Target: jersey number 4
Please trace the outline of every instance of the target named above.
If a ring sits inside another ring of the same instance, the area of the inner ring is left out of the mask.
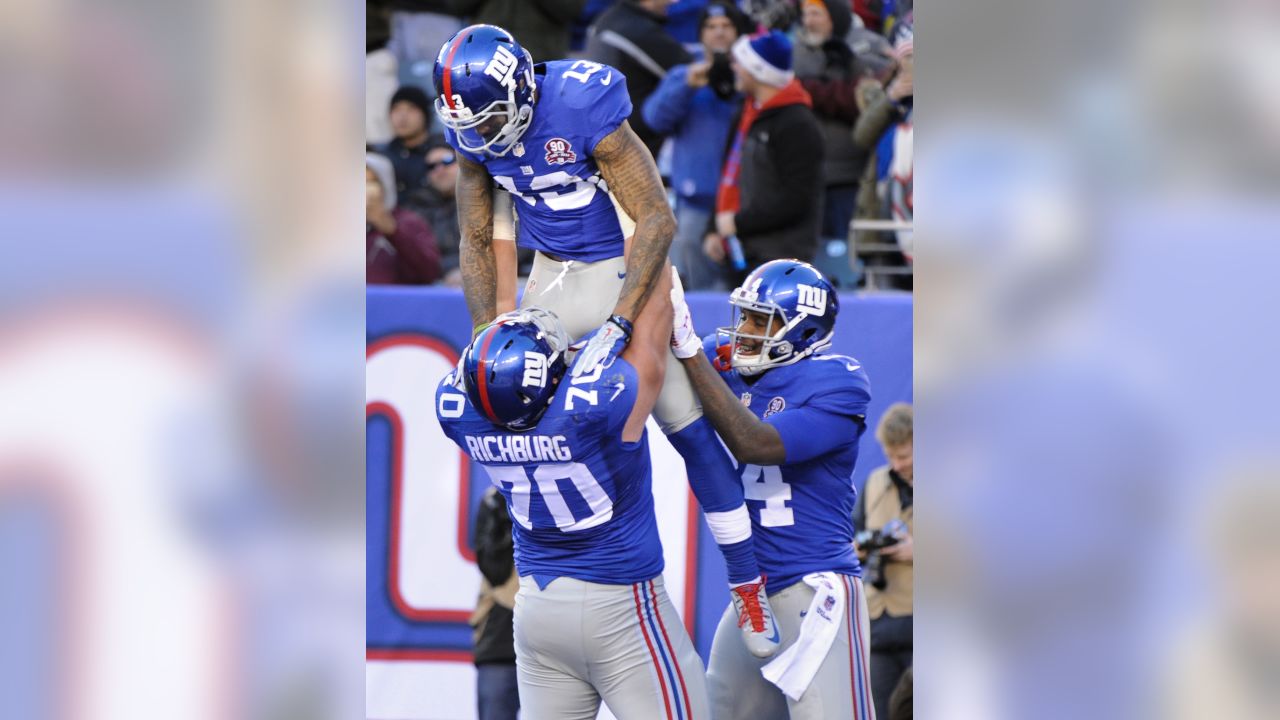
[[[760,512],[760,523],[766,527],[790,526],[794,524],[793,510],[785,505],[792,497],[792,490],[783,478],[779,466],[768,466],[746,465],[743,470],[742,479],[746,498],[750,500],[763,501],[765,505]]]
[[[563,532],[581,531],[603,524],[612,518],[612,501],[586,465],[577,462],[545,464],[527,467],[507,466],[484,466],[494,483],[509,486],[511,514],[523,527],[530,530],[535,529],[530,517],[530,506],[534,483],[557,528]],[[591,510],[591,515],[580,520],[576,519],[561,494],[558,483],[561,479],[570,481]]]

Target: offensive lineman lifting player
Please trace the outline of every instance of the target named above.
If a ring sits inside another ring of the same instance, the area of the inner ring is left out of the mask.
[[[668,300],[653,293],[664,271],[675,224],[652,157],[626,121],[632,110],[623,75],[614,68],[583,60],[557,60],[536,65],[509,32],[491,25],[473,25],[460,31],[442,46],[435,66],[436,110],[459,157],[458,192],[463,286],[477,334],[496,318],[498,295],[509,296],[508,289],[499,287],[494,224],[494,183],[511,195],[519,222],[519,244],[538,250],[521,306],[537,305],[555,313],[569,337],[580,338],[595,330],[571,367],[574,379],[589,376],[599,365],[608,368],[625,349],[633,334],[643,335],[646,304]],[[779,637],[763,587],[740,481],[675,359],[668,356],[668,365],[658,367],[657,385],[662,388],[652,412],[659,425],[685,461],[690,485],[726,560],[737,627],[752,656],[767,657],[777,650]]]
[[[609,368],[601,365],[575,378],[566,377],[568,338],[555,314],[533,306],[504,314],[480,331],[462,355],[458,368],[438,385],[435,407],[445,434],[484,467],[505,498],[514,521],[515,559],[521,574],[515,609],[515,643],[522,714],[532,720],[594,720],[602,699],[619,720],[707,720],[709,716],[704,667],[663,586],[663,559],[651,488],[652,475],[645,423],[656,399],[669,352],[671,313],[669,302],[646,303],[635,338]],[[668,284],[663,282],[658,300],[666,300]]]

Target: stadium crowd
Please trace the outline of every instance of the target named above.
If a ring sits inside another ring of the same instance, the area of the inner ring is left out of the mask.
[[[566,57],[605,63],[625,73],[633,107],[630,124],[657,159],[678,223],[670,254],[689,290],[727,290],[763,261],[791,257],[811,260],[838,288],[911,289],[913,13],[911,0],[370,0],[367,4],[366,108],[367,281],[371,284],[460,284],[455,156],[434,113],[431,73],[440,44],[467,23],[499,24],[522,39],[536,63]],[[520,276],[527,275],[534,253],[520,250]]]

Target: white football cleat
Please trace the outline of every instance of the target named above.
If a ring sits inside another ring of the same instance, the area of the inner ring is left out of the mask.
[[[757,583],[748,583],[731,588],[731,598],[738,613],[738,626],[741,630],[744,642],[751,654],[758,658],[767,658],[774,654],[779,647],[780,637],[769,602],[764,591],[765,581]]]

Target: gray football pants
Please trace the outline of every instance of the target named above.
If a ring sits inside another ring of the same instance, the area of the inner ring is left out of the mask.
[[[558,316],[571,339],[577,340],[604,324],[615,306],[625,279],[625,259],[621,257],[590,263],[575,261],[557,262],[539,252],[536,256],[520,303],[521,307],[535,305],[552,311]],[[703,414],[683,369],[674,355],[668,353],[665,380],[652,414],[665,434],[679,432]]]
[[[868,667],[869,647],[869,626],[861,579],[840,575],[846,591],[846,610],[844,621],[815,677],[799,701],[792,701],[762,676],[761,669],[770,661],[755,658],[746,649],[737,626],[737,615],[731,603],[718,625],[711,652],[708,683],[714,720],[874,720]],[[797,639],[803,616],[808,610],[815,593],[807,584],[799,582],[781,591],[768,595],[781,636],[779,655]]]
[[[521,712],[523,720],[595,720],[602,699],[619,720],[710,720],[703,664],[664,589],[661,575],[650,581],[633,585],[605,585],[560,577],[541,591],[532,577],[522,577],[514,608],[514,630]]]

